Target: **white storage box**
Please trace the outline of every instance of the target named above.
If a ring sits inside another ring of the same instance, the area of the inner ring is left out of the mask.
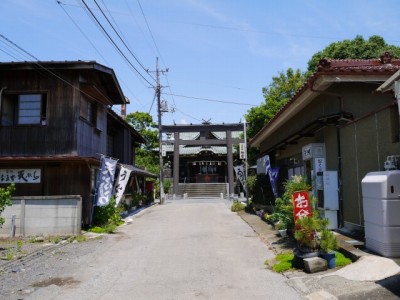
[[[369,173],[363,178],[362,183],[363,206],[365,233],[365,244],[367,248],[380,254],[387,257],[400,257],[400,170],[391,170],[393,171],[373,172]]]

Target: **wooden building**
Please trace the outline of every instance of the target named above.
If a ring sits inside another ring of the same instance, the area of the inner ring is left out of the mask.
[[[83,223],[88,225],[93,202],[93,193],[95,186],[100,154],[117,158],[119,163],[133,165],[135,161],[134,153],[136,145],[143,142],[143,137],[110,108],[116,105],[126,106],[127,101],[123,94],[113,70],[93,61],[74,61],[72,62],[20,62],[0,63],[0,186],[16,181],[16,196],[81,195],[83,200]]]
[[[250,147],[259,147],[260,156],[269,155],[273,167],[278,167],[289,179],[292,175],[301,174],[307,176],[313,186],[314,195],[318,198],[318,206],[323,214],[329,217],[334,227],[343,227],[350,230],[363,230],[364,223],[361,181],[369,171],[382,171],[388,156],[400,154],[399,125],[399,116],[398,105],[392,93],[377,93],[377,88],[400,69],[400,60],[391,58],[390,53],[385,53],[380,59],[362,60],[322,60],[317,70],[290,100],[249,142]],[[329,191],[323,186],[327,180],[332,185]]]

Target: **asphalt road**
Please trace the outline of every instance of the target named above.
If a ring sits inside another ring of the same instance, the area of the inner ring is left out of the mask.
[[[197,299],[301,299],[300,294],[287,284],[287,278],[264,268],[264,260],[274,257],[272,253],[253,230],[236,214],[229,211],[229,203],[222,200],[212,200],[200,199],[168,201],[163,205],[155,205],[132,217],[132,222],[120,228],[117,234],[111,235],[101,241],[88,242],[83,245],[70,245],[51,254],[25,264],[24,270],[10,276],[15,285],[10,294],[3,294],[12,299]],[[18,280],[22,275],[25,280]]]

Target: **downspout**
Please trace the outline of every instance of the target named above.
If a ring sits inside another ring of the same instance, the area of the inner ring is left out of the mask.
[[[336,126],[337,152],[338,162],[337,168],[338,176],[338,198],[339,202],[338,221],[338,227],[343,229],[344,225],[343,205],[342,184],[342,159],[341,148],[340,131],[340,127],[338,123]],[[308,86],[312,92],[333,96],[338,98],[339,102],[339,108],[340,114],[344,112],[343,106],[344,107],[342,95],[325,91],[317,90],[313,88],[314,81],[309,81]]]

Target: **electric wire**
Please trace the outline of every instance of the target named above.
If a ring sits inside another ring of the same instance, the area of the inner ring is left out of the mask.
[[[58,0],[57,2],[60,6],[64,12],[84,37],[90,44],[94,49],[99,56],[109,65],[109,64],[105,58],[100,52],[94,44],[85,33],[81,28],[74,20],[72,17],[66,10],[63,6],[65,4]]]
[[[137,2],[144,20],[156,50],[165,68],[166,68],[166,64],[160,51],[158,46],[156,42],[153,34],[142,6],[140,0],[137,0]],[[170,92],[173,102],[175,108],[176,110],[176,104],[173,93],[171,89],[171,86],[169,82],[168,75],[165,75],[165,77],[167,81],[167,86]]]
[[[118,52],[126,61],[136,72],[138,75],[152,87],[155,88],[155,87],[148,79],[144,77],[140,71],[133,65],[123,52],[114,41],[112,38],[98,19],[94,14],[90,8],[86,3],[85,0],[81,0],[84,5],[85,5],[86,9],[90,14],[93,20],[94,20],[101,30],[103,34],[105,34],[108,39],[112,44]]]
[[[57,0],[57,2],[61,7],[64,12],[68,17],[71,21],[81,33],[94,49],[97,53],[103,60],[106,64],[110,66],[111,65],[94,44],[81,28],[77,22],[75,22],[71,15],[68,12],[63,6],[64,6],[68,5],[59,0]],[[129,85],[126,84],[124,80],[119,79],[127,90],[129,90],[134,98],[143,106],[145,106],[144,105],[134,94],[130,88]],[[73,5],[81,8],[83,7],[76,5],[75,5]]]
[[[213,99],[197,97],[182,95],[177,94],[173,94],[174,96],[179,97],[190,99],[205,101],[222,103],[238,105],[249,106],[256,107],[257,105],[246,103],[237,102],[233,101],[228,101]],[[171,94],[166,94],[169,95]]]
[[[106,20],[125,47],[132,56],[144,71],[149,74],[150,77],[155,81],[155,78],[151,76],[148,71],[139,60],[130,48],[126,43],[114,26],[110,21],[106,14],[105,14],[103,10],[97,2],[97,0],[94,0],[94,2]]]
[[[5,40],[14,47],[25,54],[27,58],[28,57],[35,58],[35,61],[31,61],[40,68],[36,71],[41,71],[41,72],[45,71],[47,75],[49,74],[53,76],[64,83],[70,86],[74,89],[78,91],[97,102],[98,100],[94,97],[89,94],[88,94],[77,87],[65,79],[60,75],[46,67],[40,60],[17,44],[6,37],[2,34],[0,34],[0,38],[4,39]]]

